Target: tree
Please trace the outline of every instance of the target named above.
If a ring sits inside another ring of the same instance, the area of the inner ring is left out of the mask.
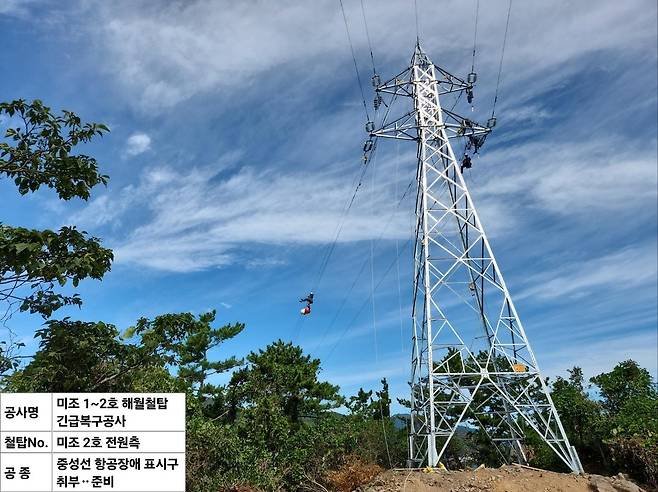
[[[552,398],[564,427],[572,442],[579,449],[590,443],[595,436],[592,432],[600,419],[600,406],[589,398],[585,391],[583,373],[579,366],[568,370],[569,378],[565,380],[559,376],[552,386]]]
[[[37,331],[35,337],[40,338],[39,349],[32,360],[26,367],[7,378],[5,390],[23,392],[95,392],[129,391],[136,374],[146,367],[148,359],[143,350],[136,346],[123,343],[118,337],[118,332],[115,326],[101,322],[87,322],[64,320],[49,320],[43,328]]]
[[[323,457],[317,455],[325,448],[312,445],[308,439],[317,439],[317,431],[331,416],[328,410],[339,407],[344,401],[338,394],[338,387],[318,380],[320,361],[304,354],[300,347],[278,340],[264,349],[248,354],[246,366],[234,372],[227,391],[230,403],[228,423],[236,426],[241,437],[248,446],[264,450],[273,457],[274,465],[283,471],[287,490],[296,490],[311,466],[318,458],[322,463]]]
[[[616,365],[610,372],[600,374],[590,379],[599,389],[605,414],[604,427],[604,440],[613,463],[610,471],[622,470],[647,483],[654,485],[658,484],[658,395],[649,372],[632,360],[626,360]]]
[[[78,294],[67,295],[54,291],[55,284],[63,286],[70,280],[75,288],[83,278],[101,279],[110,268],[113,255],[110,250],[102,247],[98,238],[88,236],[74,227],[62,227],[59,232],[48,230],[41,231],[9,226],[0,224],[0,300],[19,303],[19,310],[40,314],[47,319],[55,311],[65,305],[81,305],[82,301]]]
[[[642,368],[633,360],[628,360],[618,363],[610,373],[603,373],[591,378],[590,381],[599,387],[604,407],[610,414],[617,414],[626,403],[632,398],[638,397],[641,398],[655,398],[656,392],[653,385],[651,375],[646,369]]]
[[[197,317],[190,313],[167,314],[155,317],[154,319],[140,318],[134,327],[129,328],[124,335],[128,338],[138,336],[140,346],[144,352],[163,361],[166,366],[176,369],[176,376],[199,401],[208,416],[215,417],[224,403],[223,389],[208,382],[209,377],[222,373],[242,364],[242,360],[232,357],[222,360],[213,360],[211,351],[240,333],[244,328],[244,323],[227,324],[218,328],[212,326],[217,312],[213,310]]]
[[[373,391],[365,391],[361,387],[356,395],[352,396],[344,403],[352,415],[359,416],[365,418],[371,415],[371,399]]]
[[[376,419],[386,419],[390,418],[390,407],[391,401],[389,393],[389,386],[385,377],[381,381],[382,386],[382,390],[375,393],[379,400],[373,402],[376,407],[374,417]]]
[[[96,160],[92,157],[82,154],[72,155],[71,152],[77,145],[91,141],[95,136],[101,136],[110,130],[105,125],[98,123],[82,123],[81,119],[73,112],[64,110],[61,116],[54,115],[39,99],[29,103],[21,99],[10,102],[0,102],[0,115],[4,114],[10,117],[12,122],[17,122],[18,126],[8,128],[4,137],[12,142],[0,142],[0,176],[4,175],[14,180],[19,192],[23,194],[36,191],[43,185],[54,189],[61,199],[68,200],[74,197],[88,199],[92,188],[100,183],[107,184],[108,176],[99,174]]]
[[[69,200],[75,197],[87,200],[94,185],[107,183],[108,177],[99,173],[95,158],[82,154],[71,154],[75,147],[109,131],[105,125],[98,123],[83,123],[74,112],[64,111],[58,117],[38,99],[29,104],[23,99],[0,103],[0,115],[9,116],[10,125],[0,143],[0,177],[12,179],[20,194],[37,191],[41,186],[52,188],[62,200]],[[78,294],[65,294],[55,291],[55,285],[63,286],[70,281],[75,288],[82,279],[88,278],[100,279],[110,268],[113,257],[111,250],[102,247],[99,239],[73,227],[63,227],[57,232],[49,230],[39,231],[0,224],[0,300],[8,303],[5,316],[10,316],[15,306],[22,311],[41,314],[46,319],[55,311],[65,305],[82,305]]]
[[[360,388],[356,396],[351,396],[345,403],[345,406],[349,409],[352,415],[378,420],[386,419],[390,418],[390,407],[391,401],[389,393],[389,386],[386,378],[381,379],[382,390],[375,392],[377,399],[372,397],[373,390],[367,392]]]
[[[220,388],[207,383],[208,377],[236,366],[242,362],[233,357],[223,360],[211,361],[209,351],[240,332],[245,326],[238,324],[214,328],[210,325],[215,320],[215,311],[196,317],[189,313],[165,314],[151,320],[143,318],[125,332],[129,338],[136,336],[137,343],[132,344],[121,338],[116,326],[100,322],[81,322],[68,319],[47,321],[42,329],[37,330],[35,337],[40,338],[39,349],[27,366],[7,379],[6,386],[10,391],[33,391],[66,392],[72,391],[125,392],[137,387],[164,390],[189,391],[190,395],[197,398],[197,406],[213,404],[212,396],[221,392]]]
[[[338,387],[318,380],[320,360],[304,355],[300,347],[279,340],[257,352],[251,352],[247,357],[247,366],[233,374],[230,384],[236,395],[238,404],[245,409],[257,408],[263,403],[267,403],[267,410],[279,413],[291,424],[296,426],[302,417],[314,417],[326,410],[340,406],[342,399],[338,394]]]
[[[582,369],[576,366],[569,370],[569,379],[558,377],[552,385],[551,395],[566,432],[571,442],[576,448],[583,465],[600,471],[604,471],[595,465],[599,460],[604,468],[608,466],[606,454],[603,448],[601,422],[601,404],[590,399],[585,389]]]

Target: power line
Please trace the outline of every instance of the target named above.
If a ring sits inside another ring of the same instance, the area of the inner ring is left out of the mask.
[[[475,24],[474,31],[473,52],[472,53],[472,64],[471,71],[473,74],[474,70],[475,60],[476,55],[477,37],[477,36],[479,13],[480,0],[477,0],[476,3]]]
[[[358,84],[360,89],[364,110],[366,115],[367,121],[370,121],[369,113],[365,97],[365,94],[359,71],[355,53],[351,37],[347,18],[342,0],[339,0],[341,10],[345,26],[347,36],[353,61]]]
[[[356,285],[368,264],[368,258],[362,264],[350,287],[341,301],[339,307],[330,323],[324,331],[319,343],[315,347],[314,351],[322,345],[327,335],[337,320]],[[396,209],[392,212],[384,226],[376,242],[379,243],[392,220],[395,214],[403,202],[416,180],[414,178],[408,185],[399,201],[397,203]],[[396,244],[396,257],[399,258],[398,244]]]
[[[377,365],[378,363],[378,341],[377,336],[376,313],[374,286],[374,240],[371,236],[370,245],[371,289],[372,313],[372,318],[374,339],[375,359]],[[373,213],[376,213],[376,199],[375,188],[376,180],[375,182],[376,174],[376,160],[373,160],[373,165],[371,185],[372,203]]]
[[[370,301],[370,295],[361,306],[359,310],[347,325],[328,353],[324,358],[325,363],[331,356],[338,345],[360,315],[367,306]],[[375,286],[374,290],[377,290],[381,285],[390,271],[391,271],[396,262],[397,258],[392,262],[391,262],[377,284]],[[409,238],[400,249],[398,256],[402,254],[402,253],[411,242]]]
[[[364,25],[368,44],[369,48],[371,61],[373,70],[373,75],[377,74],[376,70],[375,63],[372,46],[366,16],[364,5],[364,1],[362,0],[360,2]]]
[[[498,99],[499,89],[503,67],[503,63],[507,40],[510,21],[510,17],[512,5],[512,0],[509,0],[507,16],[506,24],[503,42],[497,80],[494,100],[492,110],[492,118],[494,117],[496,104]]]
[[[362,167],[361,174],[353,194],[347,206],[343,210],[335,236],[334,240],[329,247],[322,260],[320,270],[318,274],[317,279],[314,285],[314,291],[318,287],[327,267],[333,253],[344,224],[345,218],[349,212],[355,200],[357,194],[361,186],[368,167],[367,165],[369,161],[373,160],[376,156],[379,139],[375,139],[370,152],[369,157],[366,158],[365,163]],[[388,106],[382,118],[382,126],[386,123],[392,104]],[[396,98],[394,97],[393,102]]]
[[[358,182],[350,200],[347,206],[343,211],[341,215],[335,236],[326,253],[323,258],[313,290],[317,289],[324,274],[335,248],[345,223],[346,217],[353,205],[358,192],[362,185],[365,174],[367,170],[367,165],[363,165]],[[375,150],[375,147],[373,147],[373,154]]]
[[[364,165],[361,172],[357,185],[347,206],[343,208],[336,231],[335,235],[333,240],[326,250],[320,265],[316,280],[313,285],[313,290],[316,290],[325,272],[343,228],[346,216],[350,210],[355,200],[357,194],[362,184],[363,178],[367,169],[367,165]],[[367,121],[370,121],[370,119],[365,98],[365,94],[362,82],[349,29],[348,21],[342,0],[339,0],[341,11],[345,26],[348,41],[362,100],[363,105]],[[371,55],[374,68],[374,57],[371,49]],[[376,142],[371,151],[375,152]],[[365,11],[364,14],[364,23],[365,21]]]
[[[419,15],[418,17],[418,0],[414,0],[414,11],[415,17],[416,37],[418,43],[420,40]]]

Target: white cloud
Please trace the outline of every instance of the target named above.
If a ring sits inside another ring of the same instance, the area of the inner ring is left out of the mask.
[[[146,2],[120,2],[111,7],[91,1],[86,15],[97,17],[99,27],[91,35],[119,84],[146,108],[164,109],[208,92],[227,98],[235,91],[267,86],[272,92],[282,76],[301,77],[306,84],[317,84],[321,77],[352,77],[349,52],[339,9],[334,2],[258,4],[173,3],[159,9]],[[148,213],[130,233],[115,239],[117,260],[173,271],[200,270],[242,261],[238,248],[266,245],[324,243],[332,240],[345,198],[352,193],[345,175],[355,171],[333,162],[314,162],[295,173],[294,163],[276,162],[278,170],[264,162],[228,175],[201,166],[185,172],[163,165],[148,171],[139,183],[92,203],[75,218],[97,225],[121,223],[128,209],[137,206]],[[645,150],[636,155],[621,150],[625,143],[606,134],[590,141],[533,143],[488,153],[468,180],[489,235],[510,231],[527,212],[528,208],[578,220],[596,214],[613,213],[621,217],[656,200],[655,155]],[[647,16],[636,16],[642,2],[603,2],[594,13],[589,6],[567,2],[552,4],[534,2],[514,7],[505,81],[515,88],[518,97],[505,115],[507,123],[520,124],[553,117],[558,111],[533,102],[533,96],[564,84],[565,78],[581,69],[577,62],[586,54],[604,50],[611,56],[638,53],[654,39],[654,27]],[[435,61],[449,67],[464,59],[467,33],[463,26],[472,24],[472,8],[455,1],[444,6],[424,1],[423,17],[434,19],[422,36],[428,52],[446,56]],[[414,41],[413,12],[399,2],[378,2],[367,7],[371,32],[381,63],[398,65]],[[341,235],[341,241],[356,241],[379,236],[382,216],[390,214],[391,166],[384,165],[377,177],[386,176],[388,182],[378,183],[380,214],[375,216],[363,189]],[[497,2],[482,4],[478,66],[481,83],[495,76],[504,16]],[[337,112],[316,119],[317,126],[299,139],[313,136],[322,148],[330,141],[332,149],[345,147],[346,135],[355,132]],[[367,54],[358,5],[346,6],[358,55]],[[396,214],[383,239],[407,238],[409,209]],[[270,255],[245,261],[245,266],[286,261]],[[563,10],[569,7],[569,22],[563,22]],[[436,15],[444,8],[451,11],[451,16]],[[391,24],[401,27],[389,33]],[[168,179],[157,180],[157,172]]]
[[[624,142],[618,139],[593,137],[587,142],[534,142],[511,146],[487,153],[484,165],[478,167],[478,182],[474,186],[478,196],[492,201],[496,197],[508,199],[515,195],[536,207],[555,214],[577,218],[597,212],[613,213],[618,217],[636,213],[638,209],[645,209],[644,217],[651,217],[655,210],[646,209],[647,205],[653,203],[658,195],[658,172],[656,168],[654,151],[645,149],[638,151],[624,147]],[[500,172],[502,168],[507,170],[502,177]]]
[[[139,133],[134,133],[127,139],[126,146],[126,153],[130,156],[135,156],[143,153],[151,149],[151,138],[147,134],[138,132]]]
[[[151,168],[143,172],[137,185],[128,185],[115,194],[109,193],[94,199],[84,208],[69,217],[68,223],[82,224],[86,227],[97,227],[108,224],[120,225],[124,215],[135,205],[157,191],[160,187],[171,185],[178,175],[167,168]]]
[[[318,244],[332,242],[346,202],[354,190],[350,175],[358,176],[362,168],[351,160],[317,168],[302,175],[294,168],[285,171],[249,166],[235,169],[242,156],[239,152],[233,152],[211,165],[179,171],[169,167],[153,167],[144,171],[137,184],[115,190],[92,201],[67,221],[87,227],[112,226],[114,239],[108,241],[114,249],[117,263],[127,262],[170,271],[189,271],[206,269],[236,263],[248,268],[280,266],[289,262],[288,258],[270,250],[262,255],[253,252],[264,245]],[[409,210],[395,208],[393,160],[380,160],[374,196],[370,180],[366,177],[350,212],[346,217],[339,240],[345,242],[375,238],[390,239],[406,239],[409,233]],[[132,227],[121,234],[121,226],[129,218]],[[411,206],[413,197],[408,195],[407,205]]]
[[[118,262],[128,262],[171,271],[190,271],[241,263],[246,267],[277,266],[288,260],[269,253],[264,257],[253,256],[253,249],[263,245],[316,244],[332,242],[346,199],[354,191],[348,175],[358,173],[352,162],[340,162],[300,174],[294,169],[287,171],[246,166],[235,171],[235,164],[241,160],[241,154],[235,153],[215,165],[183,171],[168,167],[150,168],[143,173],[138,184],[96,199],[72,218],[72,222],[86,225],[121,224],[130,209],[146,211],[146,216],[130,216],[138,223],[128,234],[113,241]],[[612,212],[618,218],[632,216],[650,221],[652,214],[635,215],[635,210],[644,209],[656,200],[656,164],[649,155],[615,154],[616,142],[592,142],[586,145],[570,144],[555,146],[547,144],[528,144],[491,153],[472,180],[474,197],[487,231],[493,236],[509,232],[530,208],[576,221],[597,216],[601,221]],[[338,238],[343,242],[373,239],[407,239],[412,192],[408,204],[395,211],[394,189],[395,159],[379,159],[374,194],[368,174]],[[536,294],[550,297],[550,289],[569,290],[569,285],[554,280]],[[513,158],[516,164],[502,180],[498,168],[509,168]],[[636,271],[642,266],[634,262],[625,272]],[[634,254],[620,260],[637,261]],[[610,273],[601,272],[588,283]],[[408,183],[400,182],[397,187],[403,191]],[[523,207],[510,207],[510,203],[523,203]],[[604,261],[592,270],[611,262]]]
[[[328,0],[310,3],[283,0],[274,3],[178,2],[156,7],[150,2],[114,2],[110,7],[106,2],[92,1],[87,3],[87,25],[93,25],[94,49],[104,53],[103,64],[122,86],[135,93],[139,105],[150,110],[167,108],[208,91],[243,90],[261,76],[267,76],[274,69],[293,71],[305,79],[324,69],[323,76],[335,76],[331,69],[342,65],[347,75],[351,67],[344,25],[336,2]],[[520,82],[541,74],[541,78],[534,81],[545,87],[553,84],[572,68],[568,64],[586,54],[604,50],[626,53],[634,50],[639,52],[655,43],[655,6],[639,0],[622,2],[600,2],[594,10],[589,4],[564,1],[549,3],[538,1],[515,4],[506,60],[504,84]],[[431,19],[420,34],[429,52],[441,51],[443,58],[434,61],[447,66],[465,63],[472,37],[473,9],[472,4],[454,0],[447,2],[423,2],[420,6],[422,19]],[[409,56],[416,35],[413,9],[405,2],[379,1],[366,6],[375,55],[380,61]],[[495,80],[505,11],[503,2],[492,1],[481,4],[477,68],[484,80]],[[368,62],[366,41],[358,3],[346,5],[355,50],[365,68]]]
[[[0,15],[9,15],[17,17],[27,17],[30,11],[30,5],[35,3],[39,0],[3,0],[0,4]]]
[[[529,104],[525,105],[519,105],[505,110],[504,115],[504,120],[506,125],[511,125],[512,124],[520,126],[522,124],[537,123],[555,116],[551,110],[536,104]]]
[[[556,272],[547,272],[532,278],[534,285],[519,293],[516,299],[531,297],[547,299],[566,296],[582,296],[604,287],[612,288],[617,292],[643,285],[655,286],[658,273],[657,258],[657,246],[655,242],[629,247],[601,257],[589,259],[573,264],[565,264]]]
[[[117,262],[137,263],[154,268],[175,271],[198,270],[242,261],[231,252],[239,245],[245,248],[258,245],[305,244],[327,243],[333,239],[345,198],[350,192],[350,183],[344,177],[320,171],[307,174],[302,184],[296,174],[244,167],[237,172],[221,178],[214,168],[196,168],[184,173],[167,168],[151,169],[137,189],[130,187],[120,194],[130,198],[101,203],[102,208],[115,215],[123,208],[140,206],[149,211],[152,217],[136,228],[114,248]],[[380,221],[365,198],[364,203],[357,202],[341,233],[340,241],[355,241],[377,237],[382,233]],[[399,212],[388,231],[384,231],[384,239],[399,237],[407,233],[407,218]],[[380,211],[391,210],[390,197],[383,193],[377,199]],[[272,264],[273,259],[250,259],[244,265],[253,267],[256,261]],[[99,218],[107,214],[90,212],[90,217]],[[377,188],[384,190],[389,182],[382,182]],[[89,205],[92,210],[99,206],[96,200]],[[166,179],[154,179],[165,175]]]
[[[410,373],[410,366],[409,357],[403,355],[401,356],[390,356],[383,358],[373,367],[372,363],[358,365],[354,364],[350,364],[340,371],[332,370],[328,370],[323,374],[321,379],[329,381],[333,384],[337,384],[345,389],[358,385],[367,388],[371,386],[379,388],[379,381],[383,378],[393,378],[398,379]],[[368,351],[368,347],[362,347],[362,350]]]
[[[586,343],[568,343],[552,344],[548,346],[538,355],[540,365],[545,376],[554,377],[558,375],[565,377],[566,369],[575,366],[581,367],[586,377],[590,377],[601,373],[610,371],[616,363],[629,359],[633,359],[656,376],[657,370],[658,341],[655,332],[630,335],[622,334],[616,337],[610,337],[590,340]]]

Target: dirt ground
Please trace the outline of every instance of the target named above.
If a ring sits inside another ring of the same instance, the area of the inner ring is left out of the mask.
[[[576,475],[551,472],[511,465],[498,468],[483,468],[470,471],[439,471],[428,473],[421,471],[389,470],[379,475],[368,485],[356,490],[363,492],[473,492],[480,491],[503,492],[633,492],[649,491],[638,486],[620,474],[614,477],[604,477],[597,475]]]

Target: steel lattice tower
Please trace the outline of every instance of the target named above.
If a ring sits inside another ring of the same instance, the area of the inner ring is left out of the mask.
[[[582,472],[582,467],[574,448],[570,445],[515,308],[468,190],[450,142],[451,138],[463,138],[478,146],[492,129],[473,122],[441,107],[439,96],[472,90],[474,76],[465,81],[434,65],[417,43],[409,68],[383,84],[376,77],[372,80],[377,90],[376,107],[382,102],[381,94],[411,97],[414,108],[370,131],[371,136],[417,141],[417,163],[416,236],[414,252],[413,327],[411,375],[411,409],[409,447],[410,466],[438,465],[459,425],[481,426],[504,461],[527,462],[523,438],[529,430],[536,432],[573,472]]]

